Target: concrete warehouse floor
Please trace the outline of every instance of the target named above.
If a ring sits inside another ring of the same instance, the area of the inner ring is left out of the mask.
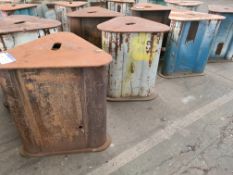
[[[143,102],[108,103],[108,129],[113,141],[111,146],[105,152],[54,156],[41,158],[24,158],[19,155],[18,150],[20,146],[20,141],[16,130],[8,112],[3,106],[0,106],[0,175],[103,175],[107,174],[118,175],[213,175],[233,175],[233,63],[221,63],[219,64],[208,64],[205,76],[189,78],[183,78],[170,80],[158,78],[155,90],[159,93],[159,97],[155,101]],[[212,3],[232,4],[233,0],[208,0]],[[207,7],[203,6],[200,10],[205,11]],[[0,95],[0,102],[2,98]]]

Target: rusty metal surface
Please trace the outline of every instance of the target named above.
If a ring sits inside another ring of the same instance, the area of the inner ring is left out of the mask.
[[[105,65],[111,62],[111,56],[88,42],[74,34],[65,32],[60,32],[43,37],[37,40],[17,47],[13,49],[8,50],[8,53],[12,54],[16,58],[16,62],[10,63],[11,64],[0,65],[0,69],[20,69],[43,68],[53,68],[76,67],[96,67],[100,66]]]
[[[23,154],[34,156],[39,156],[66,153],[90,151],[100,151],[105,149],[110,145],[110,141],[107,139],[106,128],[106,70],[105,66],[91,68],[76,68],[54,69],[29,69],[0,71],[0,73],[8,76],[3,78],[3,81],[7,81],[8,86],[7,91],[9,98],[9,107],[22,141]],[[65,61],[71,57],[64,57]]]
[[[99,7],[88,7],[83,9],[82,9],[68,14],[69,20],[70,31],[80,36],[90,42],[101,48],[101,32],[97,29],[97,25],[117,16],[122,16],[122,14],[117,12],[112,11]]]
[[[0,11],[13,11],[21,9],[32,8],[36,7],[38,5],[36,4],[17,4],[13,6],[10,4],[0,4]]]
[[[76,7],[80,7],[88,4],[88,2],[82,1],[74,1],[70,2],[66,1],[54,1],[56,2],[52,2],[56,5],[67,7],[71,7],[69,8]]]
[[[156,77],[159,59],[163,37],[163,33],[156,33],[134,32],[130,33],[108,32],[103,31],[102,34],[102,43],[103,49],[111,54],[113,58],[113,62],[110,64],[108,72],[109,72],[108,79],[108,88],[107,95],[112,101],[145,100],[150,100],[154,99],[153,87],[155,86]]]
[[[106,0],[109,2],[113,2],[126,3],[135,3],[135,1],[133,0]]]
[[[85,18],[83,17],[92,18],[100,18],[111,17],[122,16],[122,14],[117,12],[106,9],[101,7],[95,6],[91,7],[89,7],[82,9],[81,9],[77,11],[71,12],[67,14],[68,17],[77,18]]]
[[[160,32],[167,32],[170,30],[169,26],[156,22],[138,17],[129,16],[126,16],[122,17],[117,17],[112,19],[108,21],[98,25],[97,27],[99,30],[111,32],[118,32],[122,33],[127,32],[133,33],[134,32],[155,32],[153,33]]]
[[[190,11],[171,11],[169,18],[172,20],[181,21],[194,21],[211,20],[222,20],[226,18],[224,16],[216,15],[205,13]]]
[[[208,6],[209,10],[209,11],[213,12],[224,13],[233,13],[233,7],[229,6],[219,5],[210,5]]]
[[[52,20],[44,19],[32,16],[20,15],[11,15],[13,16],[3,17],[5,18],[0,18],[0,34],[6,34],[18,32],[22,32],[31,31],[39,29],[43,29],[54,28],[60,26],[61,24],[60,22],[56,20]]]
[[[173,4],[179,6],[198,6],[204,3],[200,1],[183,0],[165,0],[166,3]]]
[[[171,8],[170,7],[157,4],[147,3],[138,3],[134,5],[131,9],[131,10],[136,11],[171,11]]]

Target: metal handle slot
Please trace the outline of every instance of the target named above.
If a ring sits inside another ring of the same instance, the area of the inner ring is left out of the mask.
[[[60,43],[54,43],[51,49],[52,50],[54,50],[55,51],[60,49],[62,44]]]
[[[24,21],[16,21],[18,22],[14,22],[14,24],[21,24],[26,22]]]
[[[126,23],[126,25],[134,25],[136,23],[132,22],[130,23]]]

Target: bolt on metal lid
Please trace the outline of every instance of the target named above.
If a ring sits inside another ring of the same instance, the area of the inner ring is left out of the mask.
[[[79,17],[84,17],[97,18],[95,17],[101,18],[110,17],[123,16],[123,14],[100,7],[96,6],[92,6],[94,7],[89,7],[82,9],[81,9],[77,11],[71,12],[66,15],[69,17],[74,17],[74,18],[76,17],[81,18]]]
[[[161,5],[149,3],[138,3],[134,5],[131,9],[131,10],[136,11],[170,11],[171,9],[171,7]]]
[[[217,5],[210,5],[208,6],[209,10],[209,11],[213,12],[226,13],[233,13],[233,6],[229,6]]]
[[[110,2],[124,3],[135,3],[135,1],[133,0],[106,0]]]
[[[0,34],[7,34],[11,33],[20,32],[31,31],[41,29],[46,29],[58,27],[61,25],[61,22],[60,22],[56,20],[45,19],[33,16],[21,15],[11,15],[13,16],[9,16],[2,18],[0,18]]]
[[[85,5],[89,3],[88,2],[82,1],[69,1],[71,2],[65,1],[54,1],[56,2],[52,2],[56,5],[67,7],[80,7]]]
[[[226,18],[224,16],[208,14],[209,13],[204,13],[192,11],[171,11],[169,18],[169,19],[179,21],[195,21],[212,20],[222,20]]]
[[[139,17],[128,16],[124,16],[122,17],[117,17],[97,25],[97,28],[102,31],[113,32],[126,33],[145,32],[155,33],[158,32],[168,32],[170,29],[170,27],[166,25],[156,22]]]
[[[34,69],[55,68],[64,68],[87,67],[97,67],[109,64],[113,58],[108,54],[102,50],[95,46],[78,36],[74,34],[66,32],[59,32],[57,33],[51,34],[43,37],[39,39],[16,47],[7,51],[10,54],[17,60],[13,63],[5,64],[0,65],[0,69],[29,69],[36,68]]]
[[[204,3],[200,1],[183,0],[165,0],[166,3],[174,4],[180,6],[188,6],[186,7],[191,6],[198,6]]]
[[[16,10],[30,8],[35,7],[38,5],[36,4],[14,4],[16,5],[8,4],[0,4],[0,11],[15,11]]]

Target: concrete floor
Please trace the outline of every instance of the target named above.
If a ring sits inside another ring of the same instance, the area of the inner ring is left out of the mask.
[[[213,175],[233,175],[233,63],[223,63],[219,64],[208,64],[205,76],[170,80],[158,78],[155,90],[160,94],[156,100],[147,102],[115,103],[108,103],[108,129],[113,141],[111,146],[105,152],[55,156],[40,158],[23,158],[18,153],[20,142],[17,132],[11,119],[9,114],[3,106],[0,107],[0,175],[72,175],[76,174],[81,175],[103,175],[107,174],[118,175]],[[233,0],[218,1],[219,3],[232,4]],[[200,10],[205,11],[206,6],[202,6]],[[211,0],[212,4],[217,1]],[[2,98],[0,95],[0,102]]]

